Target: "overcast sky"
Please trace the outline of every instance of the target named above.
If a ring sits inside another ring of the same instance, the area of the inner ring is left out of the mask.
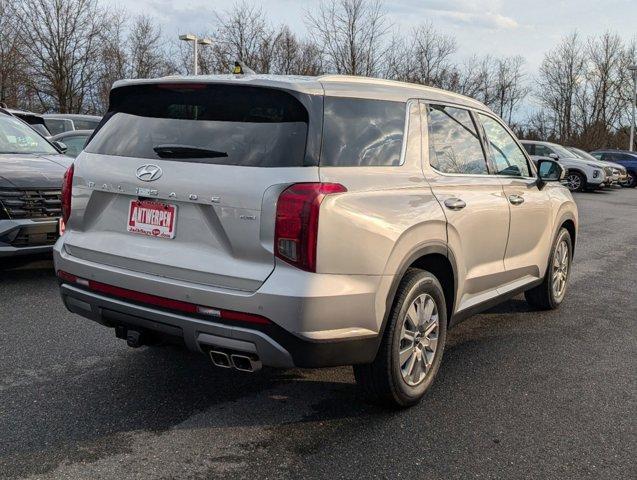
[[[385,0],[384,5],[390,21],[404,32],[414,25],[428,21],[433,22],[439,31],[453,34],[458,41],[460,58],[474,54],[521,55],[527,59],[527,71],[532,74],[540,63],[544,52],[556,44],[562,35],[577,29],[583,35],[596,34],[609,29],[618,32],[627,40],[637,36],[637,0]],[[211,12],[215,10],[222,11],[232,6],[233,0],[101,0],[106,4],[123,6],[133,14],[145,13],[156,17],[162,24],[167,35],[189,32],[203,32],[213,30],[214,18]],[[303,21],[306,10],[314,10],[320,0],[251,0],[255,5],[259,5],[275,25],[285,23],[301,36],[307,32]]]

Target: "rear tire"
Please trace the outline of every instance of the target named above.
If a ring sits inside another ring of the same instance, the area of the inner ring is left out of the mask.
[[[376,358],[371,364],[353,366],[356,381],[366,397],[375,402],[394,408],[404,408],[417,404],[431,385],[440,366],[446,340],[447,322],[446,305],[443,290],[438,280],[430,272],[409,268],[399,285]]]
[[[632,173],[628,173],[628,179],[625,185],[622,185],[626,188],[635,188],[637,185],[637,178]]]
[[[570,274],[573,251],[572,246],[572,240],[570,234],[563,226],[560,230],[552,247],[546,273],[543,282],[538,286],[526,291],[525,296],[528,303],[537,310],[549,310],[558,308],[565,296],[568,280]]]

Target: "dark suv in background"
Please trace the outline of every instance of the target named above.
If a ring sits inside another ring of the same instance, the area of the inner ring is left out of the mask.
[[[613,162],[617,163],[625,167],[629,176],[625,186],[627,187],[634,188],[637,184],[637,152],[633,152],[620,150],[606,149],[601,149],[590,152],[592,156],[602,161]]]
[[[46,252],[51,250],[59,234],[58,224],[61,213],[61,189],[63,177],[66,170],[72,163],[72,159],[62,154],[62,149],[48,141],[28,124],[5,109],[0,108],[0,257]]]

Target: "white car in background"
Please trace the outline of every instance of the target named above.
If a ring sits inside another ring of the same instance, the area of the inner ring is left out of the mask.
[[[567,171],[564,183],[571,192],[600,189],[610,185],[613,173],[612,167],[605,165],[599,161],[595,161],[583,160],[564,147],[554,143],[542,141],[521,140],[521,143],[534,161],[545,158],[553,159],[559,162]]]
[[[589,160],[594,162],[598,162],[611,167],[613,169],[613,173],[612,180],[611,184],[619,186],[624,185],[628,180],[628,174],[626,168],[622,165],[614,162],[602,160],[596,158],[589,153],[583,150],[579,149],[575,147],[565,147],[570,151],[576,155],[580,158],[584,160]]]

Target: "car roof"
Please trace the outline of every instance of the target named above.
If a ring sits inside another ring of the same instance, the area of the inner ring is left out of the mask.
[[[7,108],[3,110],[13,115],[18,116],[20,115],[25,116],[42,117],[42,115],[29,111],[11,108]]]
[[[90,136],[93,132],[95,130],[70,130],[72,131],[68,131],[57,134],[52,137],[52,140],[57,140],[61,138],[65,138],[75,136]]]
[[[365,98],[378,100],[401,101],[417,98],[436,102],[456,104],[492,113],[486,105],[472,98],[452,92],[432,87],[403,82],[366,77],[340,75],[306,76],[282,75],[236,75],[228,74],[224,75],[171,76],[152,79],[136,79],[120,80],[114,83],[113,89],[134,85],[173,83],[216,83],[270,87],[296,91],[309,94],[354,98]]]
[[[597,149],[592,151],[597,152],[604,152],[621,153],[633,155],[637,155],[637,152],[633,151],[629,151],[618,149]]]
[[[101,120],[102,117],[94,115],[76,114],[52,114],[48,113],[41,115],[46,119],[76,119],[97,120]]]

